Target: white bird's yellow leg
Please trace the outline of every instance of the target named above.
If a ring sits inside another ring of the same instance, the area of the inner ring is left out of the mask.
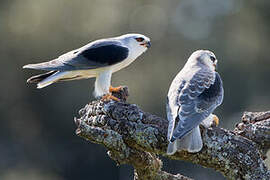
[[[118,101],[119,103],[120,99],[114,96],[109,93],[109,94],[104,95],[102,98],[103,101],[107,101],[111,100]]]
[[[118,92],[122,90],[124,88],[122,86],[114,87],[110,86],[109,88],[109,92]]]

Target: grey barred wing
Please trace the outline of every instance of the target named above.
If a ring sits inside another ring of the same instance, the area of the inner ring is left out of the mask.
[[[179,122],[178,122],[171,138],[171,141],[173,141],[177,138],[181,138],[184,136],[194,128],[200,124],[204,119],[210,115],[219,104],[218,101],[223,98],[223,93],[222,82],[219,75],[215,72],[205,71],[200,71],[194,74],[194,75],[181,91],[178,96],[178,100],[177,103],[179,107],[178,116]],[[222,98],[219,97],[222,96]]]
[[[180,84],[173,82],[170,88],[170,90],[168,94],[167,99],[166,106],[167,118],[169,122],[168,127],[168,131],[167,136],[168,140],[170,140],[172,136],[175,126],[176,122],[177,124],[178,114],[179,108],[180,108],[178,104],[177,103],[177,97],[178,95],[182,90],[186,83],[185,79],[184,81],[183,79],[181,82],[180,80]]]

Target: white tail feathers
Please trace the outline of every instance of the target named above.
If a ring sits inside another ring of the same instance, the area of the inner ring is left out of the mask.
[[[50,85],[53,83],[55,82],[53,82],[43,83],[41,82],[37,84],[37,88],[40,89]]]
[[[203,144],[200,131],[199,126],[197,126],[197,127],[193,129],[191,134],[188,136],[190,136],[189,147],[187,148],[188,152],[198,152],[202,149],[203,145]]]
[[[167,148],[167,154],[169,155],[173,155],[177,150],[177,143],[178,139],[173,142],[169,142],[169,144]]]
[[[48,77],[41,81],[37,84],[37,88],[40,89],[50,85],[53,83],[54,83],[63,78],[66,78],[64,77],[68,74],[68,70],[67,72],[57,72],[54,74]]]
[[[23,69],[41,69],[39,68],[40,64],[41,63],[37,64],[28,64],[23,66]]]
[[[189,133],[181,139],[177,139],[173,142],[170,142],[167,149],[167,154],[170,155],[174,154],[177,151],[184,150],[188,150],[186,151],[191,152],[193,153],[198,152],[202,149],[203,145],[203,144],[200,131],[199,126],[197,126]]]
[[[25,65],[24,64],[23,69],[28,68],[30,68],[29,65]]]

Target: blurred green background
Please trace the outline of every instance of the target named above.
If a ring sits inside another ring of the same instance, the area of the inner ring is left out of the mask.
[[[221,120],[220,126],[229,129],[233,129],[235,123],[239,122],[243,111],[264,111],[270,109],[270,85],[269,81],[270,65],[269,57],[270,15],[270,0],[255,1],[233,0],[220,1],[212,0],[173,0],[169,1],[159,0],[151,1],[139,0],[135,1],[119,0],[79,0],[75,1],[55,0],[0,0],[0,56],[1,62],[0,115],[1,119],[0,134],[0,179],[7,180],[19,179],[24,180],[43,180],[106,179],[121,180],[132,179],[132,168],[126,165],[118,167],[107,155],[105,149],[100,145],[89,143],[75,135],[75,125],[72,119],[84,105],[93,99],[92,95],[94,79],[60,83],[38,90],[32,85],[26,84],[26,79],[39,71],[21,69],[24,64],[35,63],[52,59],[66,52],[82,46],[94,40],[134,32],[145,34],[152,39],[152,47],[128,67],[113,75],[112,85],[128,85],[130,92],[129,102],[137,104],[144,110],[156,114],[165,118],[165,99],[171,81],[180,70],[191,53],[198,49],[208,49],[214,51],[219,61],[219,71],[224,82],[225,92],[224,102],[216,111]],[[199,180],[224,179],[219,173],[190,163],[171,161],[164,159],[164,169],[173,173],[181,173]]]

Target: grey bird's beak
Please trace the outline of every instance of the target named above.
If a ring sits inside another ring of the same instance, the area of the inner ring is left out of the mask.
[[[141,44],[141,45],[146,47],[149,48],[151,47],[151,45],[150,41],[147,41]]]

